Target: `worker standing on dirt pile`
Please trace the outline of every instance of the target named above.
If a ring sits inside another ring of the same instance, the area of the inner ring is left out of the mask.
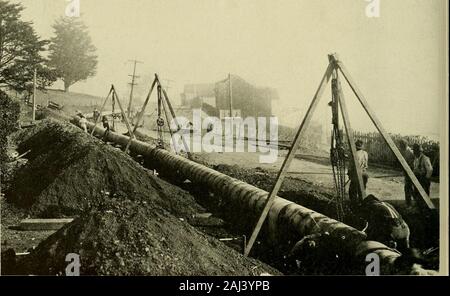
[[[421,145],[417,143],[413,145],[413,150],[415,158],[413,164],[413,171],[418,180],[429,197],[430,193],[431,177],[432,176],[433,168],[429,157],[428,157],[423,153],[423,149]],[[416,200],[421,200],[420,194],[417,189],[414,189],[414,195]]]
[[[97,121],[100,115],[100,113],[97,109],[96,107],[93,112],[93,120],[96,121]]]
[[[357,162],[355,165],[359,165],[361,169],[362,176],[364,188],[366,187],[368,180],[368,176],[367,172],[368,166],[368,153],[363,150],[363,143],[360,139],[355,142],[356,149],[356,153],[355,157]],[[348,175],[350,180],[349,191],[349,198],[352,204],[359,204],[363,198],[360,194],[358,188],[358,177],[356,169],[352,163],[348,170]]]
[[[102,118],[103,127],[105,130],[105,132],[102,138],[103,139],[105,139],[110,131],[110,127],[109,122],[106,116],[104,115]]]
[[[80,112],[79,114],[78,112],[78,115],[80,118],[79,122],[80,126],[84,131],[85,132],[87,133],[88,132],[87,129],[87,120],[84,115]]]
[[[406,172],[404,172],[404,189],[406,205],[411,207],[412,203],[412,202],[413,197],[415,201],[414,191],[414,187],[412,182]],[[414,153],[413,151],[405,140],[401,140],[400,143],[400,150],[407,163],[410,168],[414,168]]]

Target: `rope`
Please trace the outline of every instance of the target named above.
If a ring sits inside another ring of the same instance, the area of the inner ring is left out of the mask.
[[[345,152],[339,127],[338,116],[338,111],[339,113],[335,91],[335,84],[337,80],[333,79],[332,88],[332,100],[331,104],[332,110],[332,120],[333,128],[332,133],[330,153],[330,157],[335,185],[336,193],[336,212],[338,220],[343,221],[345,214],[344,208],[345,194],[346,177],[345,173],[346,169],[345,160]]]
[[[159,147],[164,148],[164,137],[162,127],[164,124],[164,120],[161,116],[161,109],[162,99],[161,92],[161,88],[159,85],[157,90],[158,102],[158,114],[157,121],[158,141],[158,145]]]
[[[165,101],[162,101],[162,105],[164,112],[167,124],[167,128],[169,131],[171,138],[172,139],[175,150],[175,154],[177,154],[176,145],[171,128],[170,127],[169,119],[168,114],[166,108],[166,106]]]

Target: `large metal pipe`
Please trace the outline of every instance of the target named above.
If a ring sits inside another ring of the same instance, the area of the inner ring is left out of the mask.
[[[384,274],[392,272],[392,262],[401,255],[381,243],[366,241],[366,234],[350,226],[280,197],[277,197],[269,212],[265,229],[263,233],[264,237],[275,246],[290,241],[291,245],[306,235],[328,232],[331,236],[340,241],[341,246],[356,257],[360,257],[362,266],[366,264],[365,257],[367,253],[375,253],[379,256]],[[133,139],[129,147],[131,152],[144,156],[155,168],[198,184],[204,184],[209,191],[222,198],[225,202],[230,215],[240,215],[240,221],[255,221],[260,214],[267,198],[268,192],[197,163],[163,149],[158,148],[147,143]],[[112,132],[108,132],[105,139],[125,147],[129,141],[129,137]],[[103,135],[105,130],[97,126],[94,134]],[[91,123],[87,123],[89,131],[95,126]],[[78,123],[78,117],[74,117],[74,123]]]

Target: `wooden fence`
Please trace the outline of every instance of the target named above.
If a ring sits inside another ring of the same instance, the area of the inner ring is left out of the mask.
[[[400,164],[379,133],[364,133],[355,131],[354,136],[356,141],[358,139],[364,141],[364,149],[369,153],[369,163],[379,164],[396,168],[401,168]],[[391,136],[397,147],[400,147],[400,141],[403,140],[407,142],[410,147],[416,143],[421,144],[424,150],[424,154],[430,157],[433,167],[433,176],[439,176],[439,142],[431,140],[425,137],[419,136],[413,136],[391,135]]]

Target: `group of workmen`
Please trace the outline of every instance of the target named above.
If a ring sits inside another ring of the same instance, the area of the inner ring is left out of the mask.
[[[430,195],[431,177],[434,170],[429,157],[424,154],[422,146],[419,144],[413,144],[412,150],[404,139],[400,141],[400,150],[404,158],[428,196]],[[360,169],[364,188],[366,188],[369,177],[368,172],[368,165],[369,157],[367,152],[363,148],[363,143],[360,139],[355,142],[356,150],[355,156],[356,164]],[[406,172],[404,172],[404,191],[406,204],[410,207],[414,202],[419,205],[422,201],[419,192]],[[351,202],[356,203],[361,200],[357,173],[355,166],[350,166],[348,172],[350,181],[349,190],[349,197]]]
[[[87,119],[85,115],[80,111],[77,110],[76,113],[79,118],[79,124],[82,129],[87,133],[88,132],[87,127]],[[103,117],[102,115],[102,121],[103,127],[105,130],[105,132],[103,136],[104,139],[111,130],[111,128],[108,119],[106,115],[104,115]],[[95,108],[93,112],[93,118],[95,122],[97,122],[99,117],[100,117],[100,112]]]
[[[362,140],[356,141],[355,165],[350,165],[348,172],[350,183],[349,192],[351,212],[354,214],[350,216],[353,220],[367,236],[366,244],[371,244],[376,248],[382,248],[386,247],[394,249],[402,253],[401,260],[395,261],[394,265],[399,269],[416,264],[427,264],[427,260],[424,255],[410,245],[410,230],[408,225],[393,205],[370,194],[363,198],[359,186],[357,170],[361,173],[361,184],[365,190],[369,179],[368,170],[369,155],[364,149]],[[306,262],[303,266],[308,266],[308,262],[314,267],[316,257],[327,258],[331,261],[340,256],[335,255],[339,247],[334,245],[336,241],[328,232],[318,232],[304,237],[295,244],[288,255],[290,262],[296,262],[297,266],[300,266],[298,262]],[[406,142],[402,141],[399,146],[402,154],[426,193],[430,194],[430,179],[433,171],[430,159],[423,152],[422,147],[418,144],[414,144],[411,149]],[[424,209],[420,194],[405,171],[405,198],[407,206],[412,206],[413,199],[419,208]],[[384,243],[384,247],[378,243]]]
[[[379,241],[399,250],[403,252],[410,250],[409,241],[410,231],[408,226],[396,209],[389,203],[380,200],[371,194],[363,199],[361,199],[357,171],[355,167],[357,165],[360,170],[364,189],[366,188],[369,177],[368,172],[368,162],[369,158],[368,154],[363,148],[363,143],[360,139],[355,142],[356,150],[355,157],[356,163],[354,166],[350,166],[348,173],[350,181],[349,194],[350,203],[354,211],[358,213],[360,217],[366,221],[365,231],[369,239]],[[431,179],[433,168],[429,157],[424,154],[423,149],[420,144],[414,144],[411,149],[406,141],[401,141],[400,146],[400,151],[426,193],[429,197],[430,191]],[[414,201],[419,208],[423,208],[424,206],[421,196],[417,189],[406,172],[404,172],[404,188],[406,205],[410,207]]]

